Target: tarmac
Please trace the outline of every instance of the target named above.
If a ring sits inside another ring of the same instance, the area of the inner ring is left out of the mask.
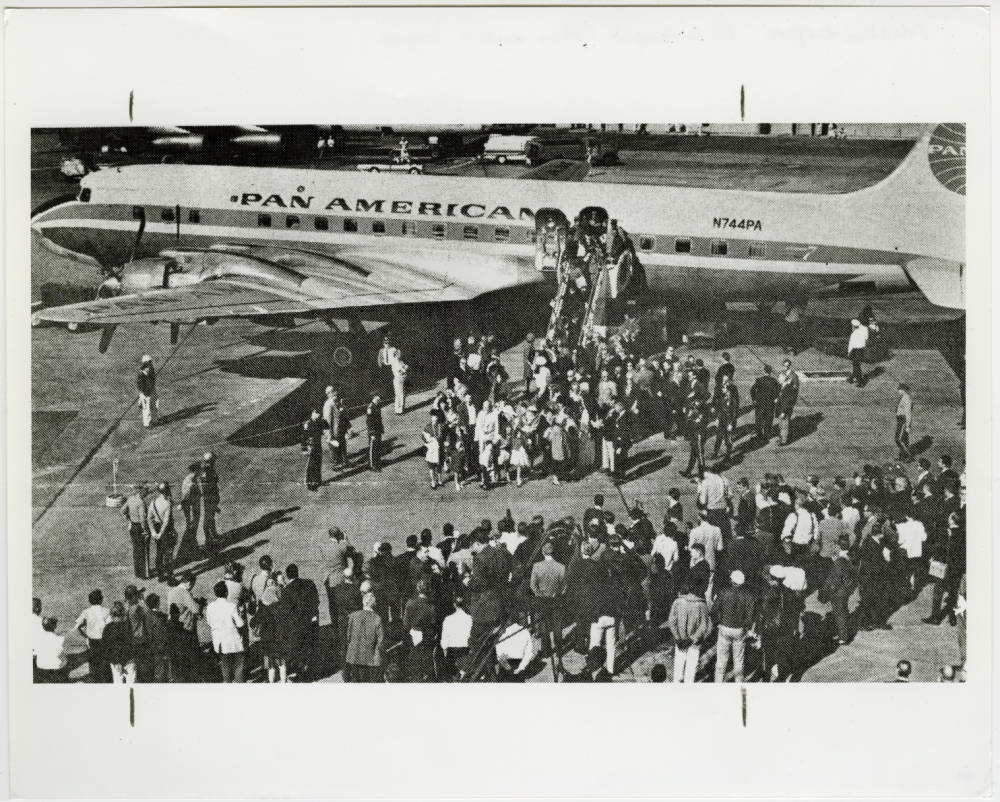
[[[141,481],[168,481],[177,489],[188,465],[208,449],[216,453],[223,497],[218,527],[227,545],[217,556],[185,566],[198,575],[195,595],[208,596],[226,561],[238,560],[252,570],[263,553],[272,555],[277,566],[297,562],[304,576],[320,584],[326,572],[319,551],[328,527],[336,525],[367,555],[376,541],[390,540],[398,553],[406,536],[429,526],[437,537],[446,521],[466,532],[485,517],[495,521],[509,509],[514,519],[580,517],[596,492],[604,493],[617,516],[626,514],[613,484],[600,472],[557,488],[542,479],[482,491],[474,482],[456,492],[453,483],[431,491],[424,464],[420,432],[427,421],[427,406],[444,381],[434,354],[446,353],[448,321],[434,320],[398,332],[414,385],[402,417],[385,408],[387,463],[379,475],[366,470],[361,386],[389,386],[374,364],[374,350],[316,323],[276,334],[244,321],[187,328],[173,347],[164,327],[121,326],[106,354],[97,354],[98,334],[43,327],[32,329],[33,595],[42,597],[46,614],[58,617],[60,633],[71,627],[92,588],[103,588],[107,599],[119,598],[123,587],[133,581],[130,544],[122,515],[105,500]],[[920,452],[932,458],[947,452],[961,465],[965,454],[956,356],[962,350],[963,322],[912,295],[872,299],[891,348],[884,362],[868,366],[871,381],[862,389],[846,383],[848,360],[811,347],[792,357],[803,378],[791,443],[783,448],[774,443],[741,453],[726,470],[732,480],[779,471],[795,485],[814,472],[828,483],[835,474],[850,475],[864,463],[885,464],[894,460],[893,428],[897,382],[912,386],[915,412],[913,439]],[[803,681],[887,681],[893,679],[897,659],[911,660],[914,680],[933,681],[940,666],[959,662],[954,629],[921,624],[928,610],[927,589],[921,597],[893,614],[891,631],[860,633],[853,643],[819,659],[801,676]],[[316,493],[306,491],[299,430],[310,406],[320,402],[327,381],[351,389],[357,435],[348,442],[354,464],[337,474],[324,464],[324,485]],[[663,517],[666,489],[679,487],[688,519],[694,514],[694,486],[678,474],[687,459],[686,444],[656,434],[633,447],[632,467],[621,489],[627,500],[641,499],[655,525]],[[762,336],[747,336],[729,344],[745,406],[751,383],[766,362],[778,367],[785,353]],[[32,287],[51,279],[87,283],[96,269],[49,253],[35,244],[32,253]],[[140,357],[148,352],[155,359],[160,399],[160,425],[142,428],[134,381]],[[815,331],[845,338],[844,324],[866,301],[859,298],[809,306]],[[620,680],[644,679],[654,662],[672,663],[669,654],[653,650],[622,667]],[[544,308],[532,310],[503,334],[509,344],[546,316]],[[333,368],[332,350],[339,342],[351,345],[355,363],[343,371]],[[680,347],[679,353],[700,355],[712,370],[720,361],[719,349]],[[514,346],[502,355],[512,378],[521,376],[520,350]],[[753,418],[747,410],[739,423],[745,435]],[[69,635],[68,648],[82,651],[79,636]],[[165,585],[136,583],[165,596]],[[321,625],[328,625],[326,605],[321,603]],[[533,679],[552,680],[544,667]]]

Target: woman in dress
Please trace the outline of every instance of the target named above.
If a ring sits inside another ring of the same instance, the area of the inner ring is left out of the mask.
[[[522,471],[526,470],[530,470],[530,461],[528,453],[528,439],[522,427],[523,416],[519,415],[515,422],[513,430],[510,466],[516,475],[516,483],[519,488],[523,484]]]
[[[424,429],[422,435],[425,447],[425,458],[428,468],[432,489],[436,489],[441,482],[440,472],[441,470],[442,442],[444,434],[444,428],[441,410],[435,407],[430,410],[430,420]]]
[[[475,437],[479,451],[479,462],[481,485],[483,489],[489,489],[494,476],[495,454],[496,444],[499,439],[499,435],[497,418],[490,400],[486,398],[476,420]]]

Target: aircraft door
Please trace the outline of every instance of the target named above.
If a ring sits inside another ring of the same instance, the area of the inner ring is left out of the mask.
[[[557,209],[538,209],[535,215],[536,230],[535,242],[536,246],[535,261],[536,269],[541,272],[552,273],[558,271],[560,263],[566,243],[569,226],[569,222],[565,214]]]

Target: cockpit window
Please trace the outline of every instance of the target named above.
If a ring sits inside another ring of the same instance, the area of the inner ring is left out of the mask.
[[[89,202],[91,197],[91,188],[82,188],[79,194],[79,200],[82,202]]]

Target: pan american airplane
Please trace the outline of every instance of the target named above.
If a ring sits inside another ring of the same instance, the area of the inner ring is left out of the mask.
[[[269,168],[178,165],[144,165],[101,170],[84,177],[77,197],[36,210],[30,223],[47,247],[95,259],[109,274],[94,301],[40,309],[32,318],[84,330],[102,329],[101,350],[105,350],[117,325],[136,323],[170,323],[173,342],[181,325],[242,317],[276,327],[304,319],[377,321],[440,304],[467,302],[518,287],[547,286],[547,237],[563,236],[572,219],[618,219],[627,230],[649,291],[673,301],[697,305],[741,299],[764,303],[855,289],[877,293],[919,289],[935,305],[964,309],[965,215],[965,127],[946,123],[926,132],[894,171],[876,185],[844,194],[788,193],[580,182],[586,164],[548,164],[517,179],[398,175]]]

